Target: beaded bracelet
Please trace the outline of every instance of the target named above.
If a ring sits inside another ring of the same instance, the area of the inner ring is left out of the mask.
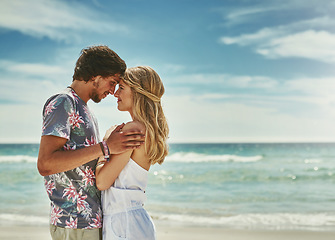
[[[102,141],[102,145],[104,146],[104,154],[105,156],[104,157],[107,162],[109,161],[110,151],[106,142],[107,141]]]
[[[99,144],[101,148],[103,155],[105,155],[104,148],[103,144],[102,143],[101,141]]]

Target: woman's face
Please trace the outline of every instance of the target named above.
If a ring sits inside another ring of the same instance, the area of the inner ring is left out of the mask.
[[[118,89],[115,93],[114,95],[117,99],[118,109],[120,111],[127,111],[131,113],[129,114],[132,114],[133,98],[133,94],[130,87],[122,80],[120,80]]]

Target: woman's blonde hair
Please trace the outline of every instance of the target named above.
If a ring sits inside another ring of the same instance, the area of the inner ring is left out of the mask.
[[[168,153],[168,146],[167,141],[169,130],[167,122],[161,105],[161,98],[165,90],[162,82],[159,76],[151,67],[143,66],[137,66],[139,67],[128,68],[126,71],[123,79],[126,84],[131,87],[133,94],[133,118],[146,126],[146,141],[145,148],[151,164],[157,163],[161,164],[164,160]]]

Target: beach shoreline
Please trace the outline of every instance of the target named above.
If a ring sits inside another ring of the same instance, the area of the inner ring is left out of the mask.
[[[194,240],[202,240],[208,239],[217,240],[221,239],[228,240],[268,240],[266,239],[277,240],[281,239],[290,240],[333,240],[335,235],[335,231],[318,231],[296,230],[246,230],[228,229],[216,227],[179,226],[164,224],[158,224],[156,227],[158,240],[183,240],[187,239]],[[0,239],[7,240],[35,239],[36,240],[51,240],[48,226],[0,226]]]
[[[172,145],[171,154],[164,165],[154,165],[149,175],[149,182],[146,193],[148,200],[144,206],[156,224],[158,240],[177,239],[230,239],[235,240],[252,239],[287,239],[319,239],[324,240],[335,239],[335,217],[333,197],[335,193],[333,188],[335,149],[335,144],[238,144],[190,145]],[[0,188],[4,193],[0,198],[0,239],[51,239],[48,226],[50,207],[50,202],[41,178],[36,168],[38,149],[37,145],[0,145],[1,178],[3,183]]]

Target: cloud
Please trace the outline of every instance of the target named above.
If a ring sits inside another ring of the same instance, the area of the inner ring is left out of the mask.
[[[311,59],[329,63],[335,63],[335,34],[325,31],[308,30],[295,33],[289,33],[280,29],[272,29],[266,28],[252,34],[246,34],[235,37],[221,37],[220,42],[227,45],[236,44],[243,46],[252,46],[255,50],[255,52],[267,58],[275,59],[282,58],[295,57]]]
[[[285,88],[287,92],[285,96],[272,94],[267,95],[255,94],[249,92],[233,93],[229,92],[223,93],[201,92],[201,94],[191,94],[172,95],[167,93],[163,97],[162,102],[171,130],[170,138],[171,142],[201,142],[268,141],[331,140],[335,127],[331,119],[335,119],[335,112],[331,110],[331,102],[326,100],[335,89],[331,86],[332,78],[318,79],[305,79],[301,78],[289,80],[281,85],[278,81],[264,87],[274,92]],[[10,83],[9,79],[4,79],[1,90],[3,98],[10,98],[20,100],[22,104],[9,105],[5,104],[0,105],[4,114],[0,124],[22,124],[17,129],[21,132],[23,138],[30,136],[33,142],[39,140],[42,107],[46,99],[53,94],[63,89],[64,85],[51,81],[18,80]],[[115,98],[110,96],[97,105],[89,101],[89,106],[98,118],[101,135],[112,125],[130,121],[129,114],[117,111]],[[229,84],[238,83],[233,79],[244,79],[235,87],[248,89],[250,84],[249,80],[253,82],[256,78],[244,76],[230,76],[225,79]],[[12,141],[20,139],[16,136],[12,136],[13,132],[5,130],[3,137]],[[296,108],[297,104],[306,105],[307,110],[302,115]],[[25,116],[24,124],[15,114],[19,112]],[[294,112],[288,112],[284,109],[293,106]],[[198,81],[202,80],[205,75],[198,75]],[[311,104],[318,104],[314,109],[310,109]],[[321,108],[325,110],[320,113],[315,113]],[[191,75],[189,79],[194,79]]]
[[[295,114],[288,114],[284,112],[280,112],[273,106],[262,107],[233,102],[223,102],[219,101],[211,102],[203,101],[203,99],[188,95],[181,96],[167,97],[164,99],[166,116],[171,130],[170,135],[172,142],[247,142],[254,141],[263,142],[274,141],[327,141],[334,140],[335,126],[332,120],[335,116],[328,113],[321,115],[308,117]]]
[[[225,25],[230,26],[236,26],[234,25],[242,24],[246,22],[254,20],[259,17],[266,13],[274,11],[278,11],[282,9],[286,5],[282,4],[281,6],[264,6],[264,2],[262,6],[250,6],[247,8],[239,8],[228,12],[227,13],[228,9],[218,9],[215,11],[221,11],[224,17],[225,21]]]
[[[203,104],[208,104],[209,106],[218,102],[222,103],[239,104],[250,107],[265,108],[270,108],[275,112],[295,116],[314,118],[314,116],[321,116],[327,114],[335,117],[335,98],[334,94],[335,90],[334,80],[332,77],[326,78],[315,77],[305,78],[277,79],[264,76],[232,75],[230,74],[193,74],[189,75],[181,75],[171,78],[166,78],[166,94],[169,98],[174,97],[189,96],[194,102],[198,101]]]
[[[304,78],[288,79],[283,82],[272,77],[256,75],[208,74],[173,74],[164,80],[166,91],[162,101],[171,129],[171,141],[178,142],[187,141],[270,141],[300,139],[313,140],[313,137],[318,137],[329,140],[331,131],[335,131],[332,119],[335,119],[335,107],[333,93],[335,89],[332,78]],[[0,70],[4,75],[1,80],[1,100],[8,101],[0,103],[1,110],[6,113],[0,123],[4,124],[11,123],[19,124],[14,113],[22,111],[25,115],[25,121],[34,123],[34,128],[24,132],[38,139],[40,131],[41,110],[46,99],[56,92],[63,90],[68,83],[68,74],[63,65],[52,65],[37,63],[24,63],[0,60]],[[121,113],[116,110],[115,98],[111,96],[99,104],[90,103],[90,107],[98,118],[101,134],[113,124],[118,124],[131,120],[127,113]],[[34,116],[28,116],[29,109],[34,112]],[[6,131],[5,137],[10,135],[10,131]],[[24,127],[19,128],[22,132]]]
[[[40,64],[42,63],[21,63],[12,61],[4,60],[0,60],[0,70],[3,72],[8,72],[14,74],[21,74],[25,76],[37,76],[47,78],[49,78],[56,75],[57,79],[59,77],[67,74],[66,68],[63,66]]]
[[[261,89],[273,89],[278,85],[277,81],[271,78],[263,76],[238,76],[226,75],[226,82],[228,86],[233,86],[238,88]]]
[[[191,84],[198,84],[206,86],[211,85],[215,88],[223,86],[227,87],[248,88],[271,88],[277,85],[277,81],[269,77],[261,76],[236,75],[224,74],[190,74],[188,75],[179,75],[175,77],[167,79],[170,82],[185,84],[188,84],[191,88]]]
[[[220,101],[223,102],[239,102],[248,105],[268,106],[272,104],[287,103],[288,101],[320,105],[334,104],[335,98],[332,93],[335,92],[334,78],[327,78],[303,78],[287,79],[283,81],[266,76],[256,75],[208,74],[173,74],[170,76],[165,76],[164,81],[167,96],[189,95],[206,102]],[[72,65],[64,63],[61,65],[51,65],[39,63],[13,62],[15,61],[0,60],[0,70],[2,73],[1,85],[2,83],[1,96],[2,103],[17,102],[24,102],[39,103],[44,101],[50,95],[61,90],[70,83],[69,79],[72,74]],[[15,94],[12,93],[15,88]]]
[[[61,90],[70,83],[68,80],[72,75],[72,69],[65,65],[50,65],[38,63],[23,63],[5,60],[0,60],[0,72],[2,73],[2,77],[0,81],[1,85],[1,90],[0,103],[11,104],[40,104],[46,100],[46,98]]]
[[[29,1],[21,0],[2,0],[0,4],[0,27],[10,30],[18,31],[27,35],[40,38],[47,37],[53,40],[58,40],[73,41],[73,39],[78,39],[80,33],[109,33],[120,32],[124,33],[128,32],[128,27],[121,23],[116,22],[112,20],[107,16],[97,12],[90,8],[78,3],[62,1],[53,1],[33,0]]]
[[[262,1],[255,0],[251,1],[245,1],[244,4],[228,6],[222,8],[218,7],[212,11],[221,13],[224,20],[224,26],[232,27],[236,27],[236,25],[242,25],[247,23],[250,27],[250,23],[260,23],[267,24],[271,22],[266,20],[282,18],[282,22],[291,20],[295,21],[297,16],[301,19],[319,18],[320,16],[327,17],[332,15],[335,8],[335,4],[333,0],[323,0],[321,5],[319,1],[309,1],[307,5],[305,0],[282,0]],[[327,22],[326,25],[334,24],[335,23]],[[290,17],[294,15],[294,19]]]
[[[269,3],[263,1],[254,3],[249,7],[241,7],[223,11],[224,17],[227,21],[226,25],[238,23],[248,23],[248,28],[241,27],[240,29],[247,29],[251,32],[244,32],[235,36],[222,36],[219,40],[220,44],[231,45],[233,44],[245,47],[250,47],[257,53],[269,59],[290,58],[301,58],[310,59],[333,64],[335,61],[335,23],[333,13],[335,6],[334,2],[326,0],[321,4],[314,1],[308,4],[300,0],[295,0],[291,1],[272,1]],[[264,3],[264,6],[259,6],[260,3]],[[281,17],[281,21],[276,20]],[[255,22],[255,24],[249,24]]]
[[[44,80],[43,81],[39,80],[29,79],[28,78],[24,79],[19,79],[12,77],[14,78],[3,78],[1,81],[1,88],[0,105],[6,104],[24,104],[22,105],[36,104],[41,105],[47,98],[56,93],[64,89],[67,85],[62,85],[60,82]]]
[[[335,63],[335,34],[330,33],[325,31],[318,31],[311,30],[302,32],[281,37],[280,38],[272,39],[268,42],[257,48],[256,52],[269,58],[295,57],[299,57],[311,59],[331,63]]]
[[[200,96],[208,94],[214,94],[231,93],[229,94],[244,92],[244,91],[263,92],[270,92],[275,89],[278,85],[278,81],[269,77],[263,76],[234,75],[228,74],[180,74],[181,75],[176,75],[165,77],[164,82],[166,89],[167,94],[171,95],[190,94],[196,94]]]
[[[285,83],[285,87],[287,91],[294,92],[300,92],[305,96],[309,96],[309,99],[313,99],[313,101],[309,101],[324,107],[328,105],[333,109],[335,109],[335,94],[334,96],[335,88],[335,83],[334,85],[335,77],[328,77],[326,78],[302,78],[294,79]]]
[[[237,44],[242,46],[253,45],[260,45],[265,43],[272,39],[273,39],[283,34],[281,30],[277,29],[264,28],[252,34],[243,34],[237,37],[222,37],[220,38],[220,42],[227,45],[233,44]]]

